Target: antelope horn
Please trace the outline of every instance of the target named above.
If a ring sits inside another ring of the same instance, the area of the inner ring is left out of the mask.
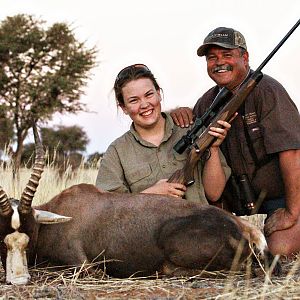
[[[36,148],[36,152],[34,164],[33,169],[33,171],[27,184],[21,196],[20,200],[19,209],[20,213],[26,214],[30,213],[32,201],[40,180],[41,179],[41,175],[43,171],[44,165],[44,152],[42,144],[40,140],[36,126],[35,122],[33,125],[33,130]]]
[[[1,186],[0,187],[0,215],[2,216],[6,216],[10,214],[12,212],[12,208],[8,200],[8,197]]]

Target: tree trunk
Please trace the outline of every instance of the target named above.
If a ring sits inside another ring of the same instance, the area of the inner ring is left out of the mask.
[[[18,172],[19,174],[19,170],[21,163],[21,157],[23,150],[23,143],[26,136],[26,134],[23,134],[18,132],[17,135],[17,147],[15,152],[13,156],[14,163],[13,164],[13,178],[17,178]]]

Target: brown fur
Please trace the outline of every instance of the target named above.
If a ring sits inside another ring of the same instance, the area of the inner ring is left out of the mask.
[[[215,270],[230,269],[237,247],[231,240],[240,241],[243,237],[243,229],[233,216],[220,209],[210,206],[203,206],[180,199],[160,195],[138,194],[134,195],[124,194],[108,193],[98,190],[95,186],[86,184],[78,184],[64,191],[45,204],[36,208],[68,216],[73,218],[70,222],[52,225],[40,225],[38,235],[36,247],[31,247],[29,264],[33,265],[33,257],[37,263],[47,261],[57,265],[80,265],[85,262],[101,261],[106,260],[106,272],[111,275],[119,277],[125,277],[135,274],[139,276],[151,275],[158,271],[166,269],[165,265],[171,265],[175,268],[184,270],[184,275],[189,269],[193,275],[193,270],[200,269]],[[251,252],[246,242],[239,263],[243,261]]]

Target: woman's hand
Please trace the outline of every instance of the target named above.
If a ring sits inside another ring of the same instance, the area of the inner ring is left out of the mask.
[[[174,197],[178,197],[182,198],[184,195],[186,191],[186,186],[182,184],[178,183],[175,183],[167,182],[167,179],[162,179],[157,182],[157,183],[141,192],[142,193],[160,194],[172,196]]]

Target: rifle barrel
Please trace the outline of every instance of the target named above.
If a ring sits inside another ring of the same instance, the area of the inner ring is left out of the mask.
[[[280,48],[290,36],[296,29],[300,24],[300,18],[296,23],[285,36],[273,50],[255,71],[260,72],[263,68],[274,55]]]

